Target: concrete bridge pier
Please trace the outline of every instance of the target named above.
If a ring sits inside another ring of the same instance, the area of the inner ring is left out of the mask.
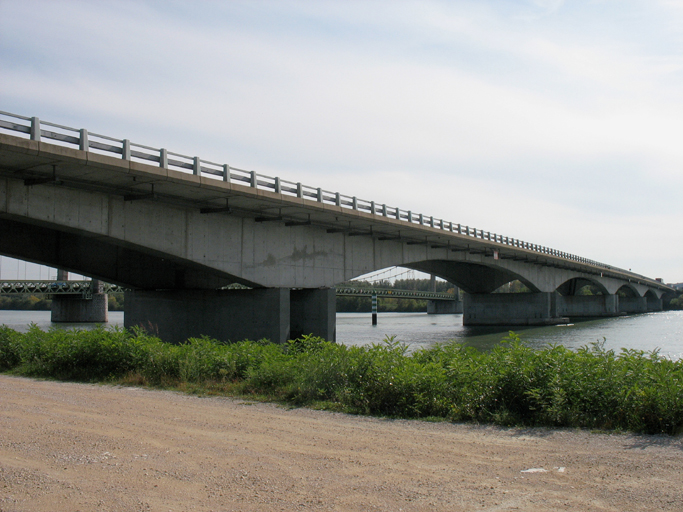
[[[336,293],[334,288],[324,288],[320,289],[299,289],[290,291],[290,332],[289,339],[295,339],[305,335],[313,334],[329,341],[336,341]]]
[[[646,297],[619,297],[619,310],[624,313],[629,314],[635,314],[644,313],[648,311],[648,303]]]
[[[453,284],[454,294],[457,300],[451,301],[446,301],[428,300],[427,313],[430,314],[459,314],[463,313],[463,303],[460,299],[460,292],[458,287]],[[434,275],[432,275],[433,286],[431,284],[431,291],[435,292],[436,290]]]
[[[103,286],[100,281],[92,280],[92,297],[87,299],[76,295],[53,295],[52,299],[51,314],[51,321],[55,323],[103,323],[108,321],[108,295],[103,292]],[[63,281],[68,280],[68,273],[64,271],[58,270],[58,280]]]
[[[513,326],[536,325],[552,325],[569,322],[568,318],[560,316],[557,311],[557,300],[558,294],[554,292],[537,292],[533,293],[516,293],[464,294],[463,307],[463,325],[470,326]]]
[[[558,295],[558,313],[562,316],[573,318],[611,317],[620,315],[620,297],[614,294],[596,295]]]
[[[647,303],[647,312],[657,312],[663,310],[663,301],[661,297],[659,298],[649,295],[646,295]]]
[[[459,300],[429,300],[427,306],[427,314],[454,314],[463,313],[463,302]]]
[[[335,341],[335,313],[336,297],[334,289],[312,289],[264,288],[245,290],[135,290],[125,292],[124,311],[124,324],[127,329],[138,325],[166,342],[179,344],[192,337],[208,336],[223,341],[259,340],[265,338],[277,343],[284,343],[288,340],[306,334],[318,335],[330,341]]]

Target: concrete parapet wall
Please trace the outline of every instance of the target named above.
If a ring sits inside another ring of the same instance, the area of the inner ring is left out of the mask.
[[[94,294],[91,300],[73,296],[56,296],[52,298],[51,321],[57,323],[96,323],[108,321],[108,296],[105,294]]]
[[[573,295],[563,296],[558,294],[557,299],[557,312],[559,316],[578,317],[604,317],[615,316],[619,314],[619,304],[620,298],[615,295]]]

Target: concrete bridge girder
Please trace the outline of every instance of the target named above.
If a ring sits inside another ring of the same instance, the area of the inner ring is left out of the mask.
[[[0,179],[0,217],[8,232],[16,235],[4,237],[7,247],[0,247],[7,254],[88,274],[115,283],[144,288],[216,288],[234,281],[257,287],[291,287],[310,288],[329,287],[362,274],[396,265],[432,273],[456,284],[469,293],[488,293],[517,278],[535,292],[552,292],[571,279],[586,279],[613,295],[625,282],[620,280],[511,259],[496,260],[487,255],[453,251],[397,240],[379,240],[370,236],[352,236],[342,233],[329,233],[317,226],[283,226],[276,222],[257,222],[252,218],[233,215],[204,215],[197,211],[149,201],[125,201],[122,197],[100,194],[96,192],[49,186],[26,187],[20,180]],[[635,283],[628,283],[642,298],[649,287]],[[22,250],[21,239],[28,241]],[[663,291],[653,290],[660,298]],[[36,245],[34,240],[42,240],[42,245]]]

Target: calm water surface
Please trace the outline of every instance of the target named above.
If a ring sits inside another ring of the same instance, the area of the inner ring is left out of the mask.
[[[512,328],[531,346],[540,347],[550,344],[558,344],[573,349],[604,339],[606,348],[618,350],[625,348],[649,351],[659,349],[662,354],[678,359],[683,356],[683,311],[670,311],[596,320],[560,326],[524,328]],[[378,326],[372,327],[370,313],[338,313],[337,318],[337,341],[349,345],[367,345],[381,342],[387,336],[391,336],[415,349],[450,340],[456,340],[483,349],[489,349],[507,335],[508,328],[486,328],[462,327],[462,315],[428,315],[424,313],[391,313],[379,314]],[[24,332],[31,322],[46,330],[54,326],[61,328],[90,328],[96,324],[51,324],[49,311],[0,311],[0,323]],[[109,326],[123,326],[123,312],[109,312]]]

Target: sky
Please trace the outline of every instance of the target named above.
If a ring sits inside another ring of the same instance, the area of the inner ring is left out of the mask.
[[[564,251],[674,283],[683,280],[683,0],[632,0],[320,1],[67,1],[0,0],[0,109],[180,153],[391,205]],[[1,259],[0,278],[18,264]]]

